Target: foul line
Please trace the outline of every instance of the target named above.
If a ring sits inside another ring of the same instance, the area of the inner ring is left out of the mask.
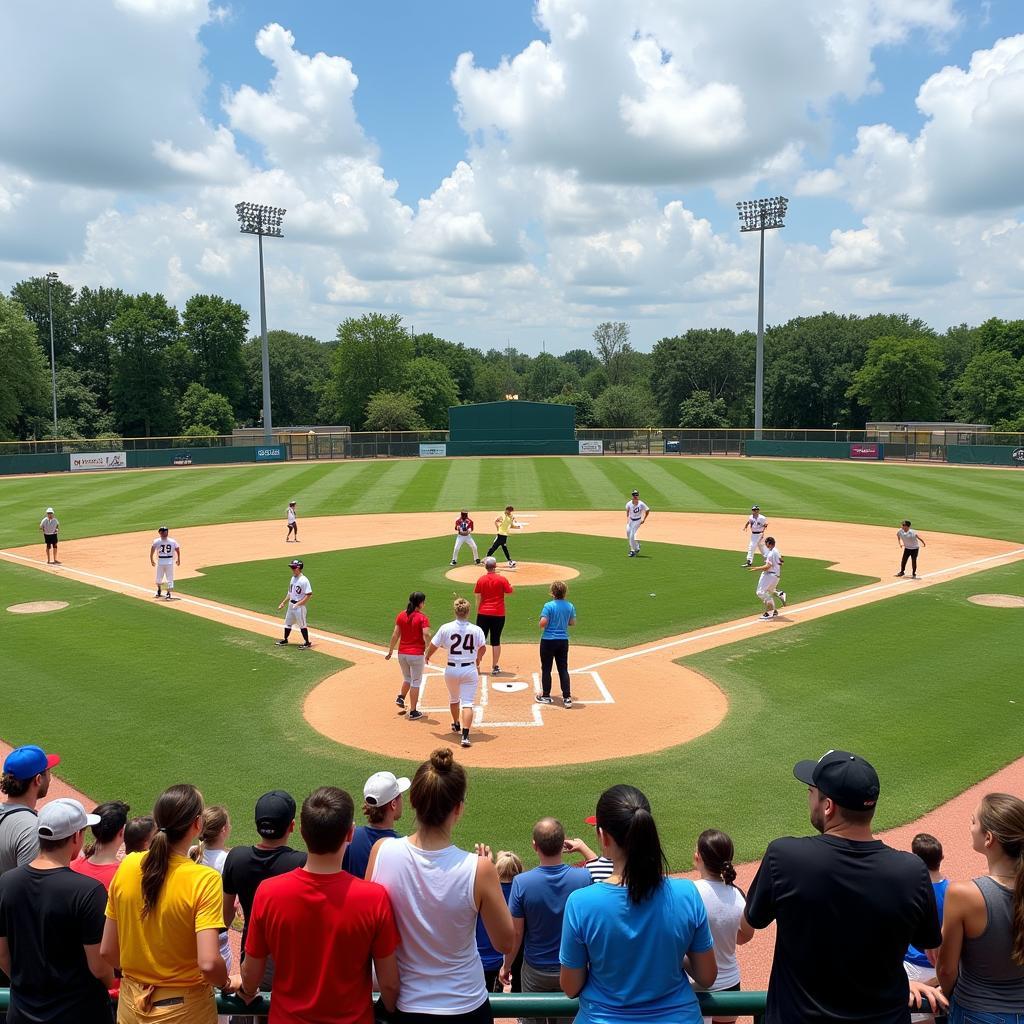
[[[588,665],[573,668],[574,672],[591,671],[598,668],[654,653],[753,628],[758,620],[744,621],[684,637],[680,639],[636,650]],[[907,583],[891,583],[876,584],[804,605],[788,611],[789,615],[797,615],[851,600],[855,598],[895,588],[905,588]],[[925,580],[980,566],[990,562],[1024,555],[1024,547],[1011,551],[934,571],[917,577]]]
[[[277,628],[281,626],[280,619],[271,619],[238,610],[232,607],[187,597],[174,597],[173,602],[179,604],[192,605],[247,621]],[[148,593],[150,588],[61,564],[60,568],[66,573],[70,573],[136,591]],[[383,656],[383,650],[362,645],[355,642],[317,633],[310,631],[312,637],[318,640],[372,654]],[[46,563],[2,550],[0,556],[35,566],[41,566]]]

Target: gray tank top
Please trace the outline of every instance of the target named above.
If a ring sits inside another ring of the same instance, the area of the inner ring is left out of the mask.
[[[973,879],[983,896],[987,913],[987,924],[984,932],[976,939],[964,936],[957,981],[954,994],[957,1004],[967,1009],[997,1013],[1020,1012],[1024,1004],[1024,967],[1014,964],[1010,956],[1012,945],[1012,892],[986,876]]]

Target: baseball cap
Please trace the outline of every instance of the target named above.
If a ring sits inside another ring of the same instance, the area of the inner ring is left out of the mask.
[[[297,502],[293,500],[288,502],[289,505],[295,505],[296,503]]]
[[[639,490],[635,489],[631,492],[633,497],[634,496],[638,496],[639,494]]]
[[[596,815],[592,815],[585,818],[584,822],[589,825],[596,825],[597,822]]]
[[[304,564],[301,560],[295,559],[290,562],[289,565],[290,567],[295,568],[295,567],[302,568]]]
[[[296,808],[295,801],[289,793],[278,789],[264,794],[258,799],[255,809],[255,822],[257,831],[264,839],[279,839],[284,835],[289,825],[295,818]]]
[[[88,813],[79,801],[69,798],[60,798],[49,802],[40,808],[38,815],[37,830],[39,838],[56,841],[66,839],[87,827],[99,824],[101,820],[100,816]]]
[[[60,763],[60,756],[53,754],[48,755],[37,745],[27,745],[15,749],[8,756],[4,762],[3,771],[21,781],[29,780]]]
[[[460,514],[464,516],[468,515],[468,511],[464,509],[465,510],[462,510]]]
[[[49,514],[54,513],[54,509],[51,507],[49,507],[45,510],[47,514]]]
[[[751,507],[751,511],[758,511],[760,510],[760,506],[758,505],[754,505]]]
[[[815,787],[841,807],[851,810],[863,811],[875,808],[880,790],[880,782],[874,767],[862,757],[846,751],[830,750],[818,760],[804,760],[797,763],[793,770],[795,777],[804,784]]]
[[[365,783],[363,792],[365,802],[372,807],[377,807],[390,802],[410,788],[411,783],[409,779],[405,777],[398,778],[391,772],[383,771],[374,774]]]
[[[163,533],[168,532],[168,527],[166,526],[161,526],[157,529],[159,533]]]

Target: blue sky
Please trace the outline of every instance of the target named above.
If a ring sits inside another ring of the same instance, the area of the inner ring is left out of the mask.
[[[251,246],[238,236],[231,206],[240,198],[286,206],[285,237],[267,248],[271,324],[328,338],[343,318],[378,309],[459,341],[560,351],[586,344],[597,322],[625,319],[639,348],[692,326],[751,326],[756,288],[756,242],[737,231],[735,200],[782,193],[792,199],[786,229],[770,238],[767,255],[769,321],[818,312],[907,312],[937,327],[1018,314],[1023,296],[1024,10],[1012,0],[717,0],[557,0],[481,2],[213,2],[198,0],[55,0],[45,9],[29,0],[9,0],[0,11],[11,58],[0,69],[6,116],[0,124],[0,287],[54,268],[70,283],[162,291],[180,305],[194,292],[224,293],[256,313]]]

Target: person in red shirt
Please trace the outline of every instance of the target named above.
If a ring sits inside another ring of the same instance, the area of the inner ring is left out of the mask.
[[[424,653],[431,636],[429,618],[421,611],[426,598],[423,592],[414,592],[409,595],[408,607],[397,615],[385,660],[390,660],[398,643],[398,661],[402,670],[403,680],[401,691],[394,699],[401,715],[405,713],[407,696],[410,701],[408,720],[415,721],[425,716],[417,709],[424,668]]]
[[[468,511],[463,510],[455,523],[455,529],[456,539],[451,561],[452,566],[457,565],[458,553],[461,547],[466,544],[470,545],[475,564],[480,564],[480,559],[476,543],[472,535],[474,527],[473,521],[469,516]]]
[[[493,664],[492,675],[501,674],[500,663],[501,636],[505,622],[505,595],[514,593],[514,589],[506,577],[496,572],[496,558],[489,556],[484,559],[485,574],[478,579],[474,591],[477,596],[477,612],[476,625],[483,630],[486,639],[491,646]]]
[[[118,853],[123,842],[130,809],[129,804],[119,801],[112,801],[96,806],[93,812],[101,820],[91,828],[95,842],[86,855],[72,861],[69,866],[74,871],[100,881],[107,890],[120,864]]]
[[[399,991],[399,975],[395,954],[400,938],[387,891],[381,885],[356,878],[341,869],[342,855],[353,834],[354,803],[349,793],[334,787],[323,787],[308,795],[301,808],[300,829],[308,854],[305,866],[263,881],[257,889],[249,922],[238,994],[250,1004],[257,998],[267,956],[273,956],[276,970],[268,1024],[301,1024],[313,1020],[330,1020],[339,1024],[373,1024],[371,962],[376,974],[382,1004],[389,1013],[395,1009]]]

